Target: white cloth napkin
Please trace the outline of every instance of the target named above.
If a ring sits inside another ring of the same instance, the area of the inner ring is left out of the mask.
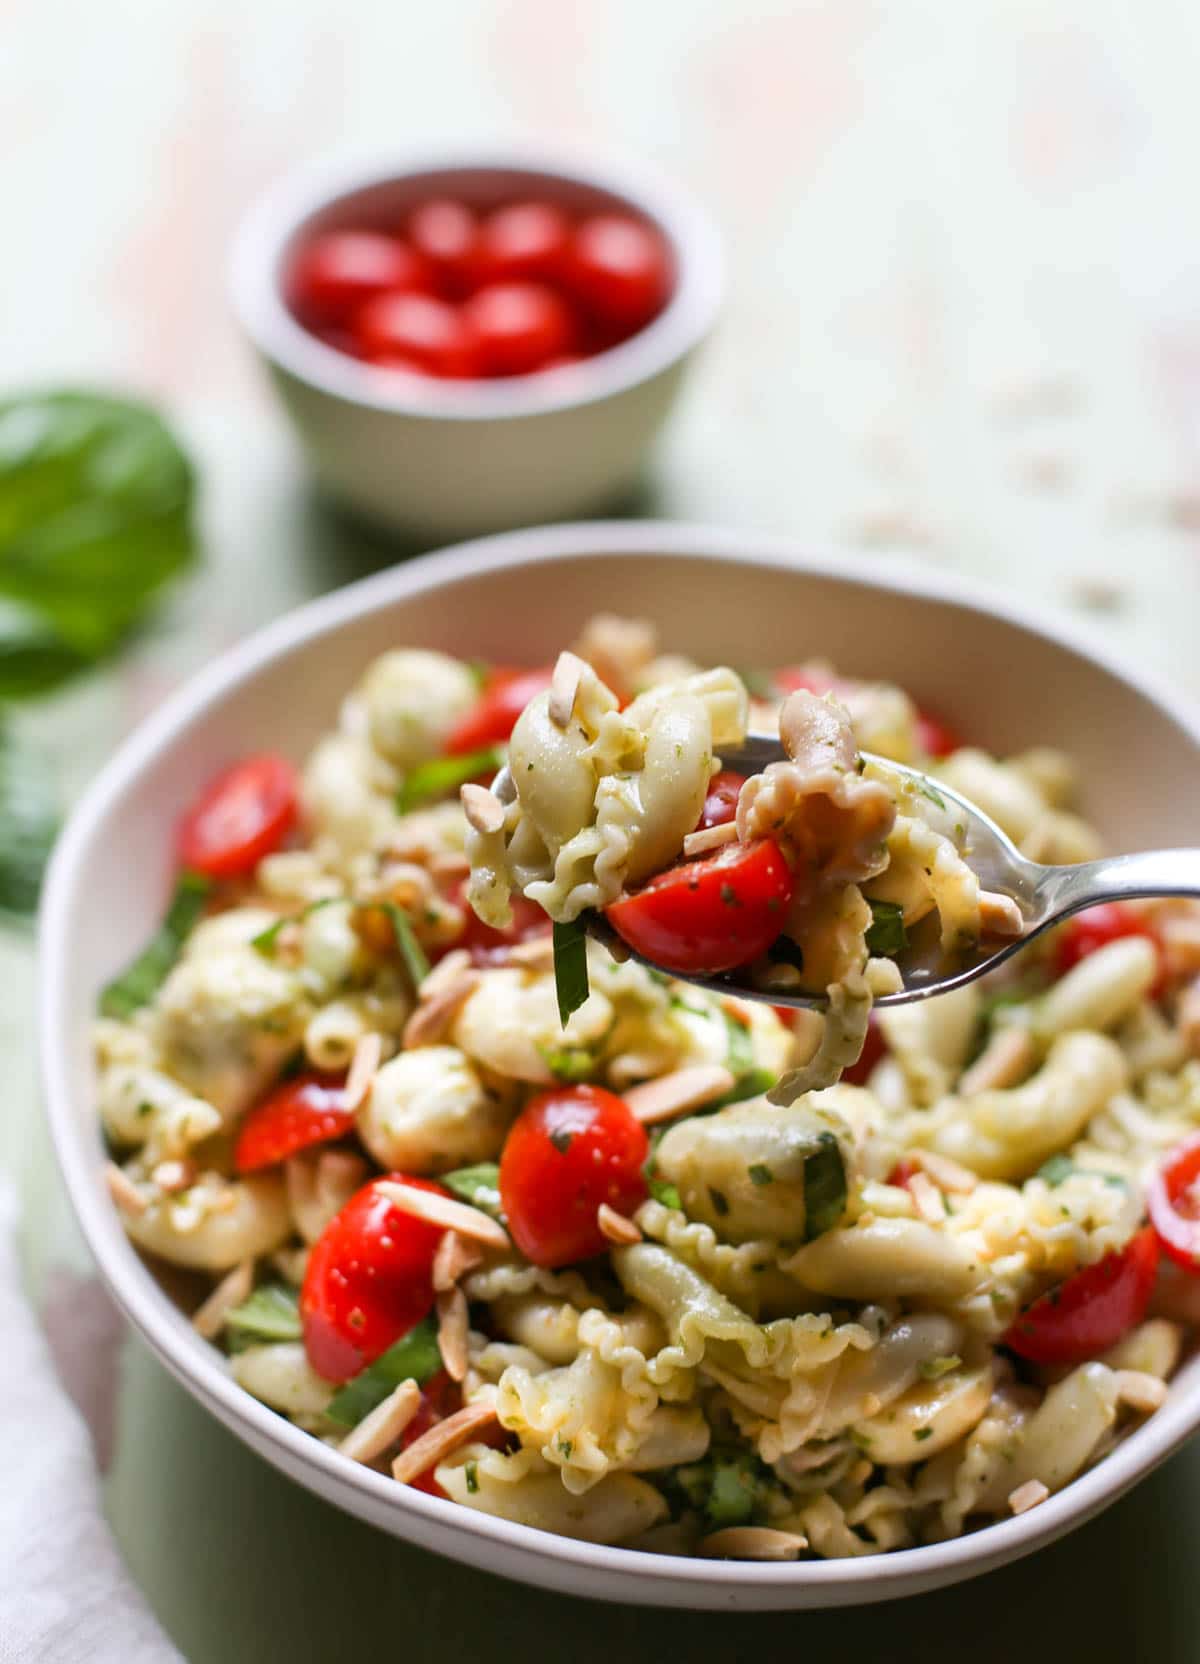
[[[166,1637],[131,1580],[102,1513],[94,1455],[88,1428],[59,1383],[46,1341],[22,1293],[15,1243],[17,1207],[12,1185],[0,1178],[0,1664],[180,1664],[182,1656]]]

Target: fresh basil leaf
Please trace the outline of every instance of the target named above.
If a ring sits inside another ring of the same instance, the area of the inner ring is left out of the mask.
[[[1074,1162],[1064,1154],[1060,1153],[1048,1158],[1037,1171],[1035,1176],[1041,1179],[1052,1188],[1058,1187],[1077,1170]]]
[[[878,957],[894,957],[909,944],[903,917],[903,907],[897,903],[867,897],[874,919],[865,936],[866,945],[871,954]]]
[[[749,1451],[716,1448],[701,1462],[677,1468],[669,1475],[668,1486],[690,1508],[702,1513],[710,1529],[747,1524],[761,1518],[771,1476],[764,1465]]]
[[[768,1164],[760,1162],[749,1164],[748,1175],[755,1187],[762,1187],[774,1183],[774,1173]]]
[[[740,1022],[727,1011],[722,1010],[727,1032],[727,1047],[726,1066],[736,1079],[730,1091],[703,1108],[701,1113],[707,1113],[764,1093],[774,1084],[777,1077],[770,1071],[756,1064],[751,1029]]]
[[[553,922],[553,953],[557,1001],[561,1024],[565,1027],[572,1013],[583,1005],[589,997],[589,986],[585,928],[582,918],[567,923]]]
[[[932,1381],[952,1372],[962,1364],[962,1358],[956,1354],[946,1354],[922,1361],[918,1366],[918,1373],[923,1380]]]
[[[240,1305],[229,1312],[225,1320],[226,1329],[255,1341],[280,1342],[300,1339],[302,1331],[299,1310],[299,1296],[296,1290],[283,1283],[271,1283],[258,1288]]]
[[[345,902],[348,898],[338,897],[324,897],[308,904],[299,913],[280,917],[249,940],[249,945],[264,955],[269,957],[273,954],[278,937],[285,927],[293,923],[299,923],[316,911],[339,902]]]
[[[464,755],[434,759],[419,765],[407,772],[396,794],[396,808],[401,813],[408,813],[424,803],[450,795],[462,784],[485,774],[492,774],[503,765],[505,754],[500,747],[492,746]]]
[[[837,1225],[845,1211],[848,1189],[843,1156],[836,1135],[826,1130],[818,1134],[815,1152],[806,1158],[804,1166],[805,1240],[811,1240]]]
[[[537,1050],[556,1079],[568,1083],[578,1083],[590,1080],[597,1070],[597,1061],[594,1055],[585,1048],[555,1048],[539,1044]]]
[[[440,1175],[440,1182],[465,1201],[496,1218],[502,1218],[502,1208],[499,1187],[499,1166],[494,1163],[481,1163]]]
[[[348,1429],[356,1426],[403,1381],[410,1378],[422,1385],[443,1366],[435,1323],[427,1317],[336,1393],[324,1413],[329,1419]]]
[[[678,1211],[683,1211],[681,1197],[678,1188],[674,1184],[655,1177],[648,1177],[647,1182],[649,1191],[652,1198],[663,1206]]]
[[[102,991],[99,1008],[106,1017],[125,1018],[150,1002],[176,962],[183,943],[202,915],[211,889],[210,881],[202,875],[186,870],[179,875],[173,896],[163,923],[135,960]]]
[[[36,908],[43,873],[59,828],[59,815],[47,764],[11,734],[0,730],[0,908],[18,914],[32,913]]]
[[[384,912],[391,921],[398,948],[415,987],[419,987],[430,971],[429,962],[413,931],[408,915],[404,909],[392,902],[372,902],[356,904],[365,907],[376,908]]]

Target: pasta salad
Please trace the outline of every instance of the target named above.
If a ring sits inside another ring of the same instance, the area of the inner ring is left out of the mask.
[[[907,931],[924,926],[968,940],[1012,924],[973,876],[935,782],[971,797],[1033,858],[1070,863],[1099,853],[1095,833],[1075,812],[1070,760],[1042,746],[1002,761],[971,745],[893,686],[846,679],[821,662],[739,675],[662,653],[646,623],[599,616],[552,669],[481,666],[429,651],[392,650],[371,664],[300,771],[274,753],[241,759],[180,815],[176,893],[155,938],[103,994],[96,1032],[98,1095],[113,1200],[137,1248],[167,1267],[242,1388],[353,1461],[462,1506],[582,1540],[671,1554],[773,1560],[870,1554],[941,1540],[1034,1506],[1093,1464],[1162,1403],[1200,1307],[1200,910],[1186,902],[1092,908],[984,981],[918,1004],[870,1011]],[[754,967],[762,987],[829,989],[830,1020],[680,981],[691,951]],[[721,769],[720,748],[779,722],[788,759],[746,782]],[[600,905],[635,948],[653,931],[661,970],[615,957],[575,927],[583,909]],[[934,787],[917,797],[858,751],[926,769]],[[680,931],[680,893],[711,906]],[[498,799],[489,785],[507,760],[513,791]]]

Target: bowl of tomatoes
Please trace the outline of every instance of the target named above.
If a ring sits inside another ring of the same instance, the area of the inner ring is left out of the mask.
[[[635,173],[508,150],[485,156],[439,156],[318,166],[287,178],[252,207],[235,242],[231,289],[238,317],[281,396],[319,482],[337,500],[376,523],[421,534],[467,533],[603,509],[635,484],[654,440],[678,397],[687,366],[714,323],[723,288],[720,239],[705,213],[687,194],[640,168]]]

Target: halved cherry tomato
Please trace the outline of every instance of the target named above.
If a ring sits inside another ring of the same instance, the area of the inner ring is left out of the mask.
[[[597,1209],[604,1203],[627,1215],[647,1197],[643,1168],[649,1148],[646,1132],[622,1098],[595,1086],[551,1089],[531,1101],[511,1127],[501,1154],[499,1188],[511,1235],[529,1260],[543,1267],[559,1267],[601,1253],[609,1244],[597,1225]]]
[[[343,1137],[354,1129],[355,1113],[345,1108],[344,1082],[337,1078],[309,1072],[284,1082],[248,1112],[241,1125],[234,1149],[234,1163],[238,1173],[247,1173],[278,1164],[303,1149]]]
[[[777,845],[770,839],[746,844],[728,844],[709,857],[683,863],[654,877],[643,888],[605,908],[606,918],[633,950],[667,971],[719,973],[758,958],[779,935],[794,888],[794,877]]]
[[[1159,976],[1150,993],[1154,996],[1161,992],[1164,978],[1161,945],[1153,929],[1142,914],[1122,902],[1096,905],[1072,917],[1061,929],[1054,947],[1054,968],[1057,975],[1064,975],[1092,953],[1116,940],[1134,936],[1141,936],[1151,941],[1159,949],[1160,967]]]
[[[180,861],[187,867],[213,878],[243,877],[251,873],[263,857],[280,847],[295,823],[298,811],[298,780],[289,761],[271,752],[247,757],[213,778],[182,818],[177,831]]]
[[[915,1164],[906,1158],[901,1158],[895,1165],[887,1177],[886,1182],[890,1185],[898,1187],[906,1187],[919,1170]]]
[[[494,667],[488,672],[479,701],[451,730],[445,746],[448,755],[461,755],[508,741],[517,720],[528,703],[550,685],[553,669],[549,667],[528,670]]]
[[[739,794],[746,777],[731,770],[722,770],[711,778],[703,808],[696,830],[727,824],[735,819]]]
[[[844,1083],[854,1085],[864,1085],[877,1064],[886,1054],[888,1049],[879,1023],[873,1015],[870,1021],[862,1052],[856,1062],[843,1070],[841,1079]]]
[[[401,239],[374,231],[332,231],[315,237],[298,251],[287,274],[286,287],[289,303],[298,318],[310,327],[347,324],[363,302],[386,292],[414,291],[429,287],[430,273],[424,261]]]
[[[438,1422],[446,1419],[462,1407],[461,1387],[442,1369],[429,1378],[423,1385],[420,1406],[401,1436],[400,1449],[406,1449]],[[502,1450],[513,1436],[505,1428],[493,1425],[475,1435],[474,1442],[483,1443]],[[415,1488],[432,1495],[446,1497],[445,1492],[434,1477],[435,1468],[431,1467],[409,1482]]]
[[[475,213],[462,202],[447,198],[435,198],[418,205],[408,218],[408,236],[413,248],[427,263],[442,289],[453,297],[468,291],[472,281],[476,257],[479,228]]]
[[[1124,1249],[1078,1271],[1038,1299],[1014,1321],[1002,1342],[1028,1361],[1050,1364],[1082,1362],[1108,1349],[1143,1318],[1154,1285],[1160,1249],[1154,1229],[1147,1225],[1138,1231]]]
[[[532,279],[543,282],[556,280],[561,270],[571,231],[570,221],[561,210],[549,202],[527,201],[498,208],[485,218],[480,229],[477,257],[477,281],[486,284]]]
[[[476,341],[480,368],[486,375],[501,376],[528,374],[570,349],[574,338],[574,320],[567,305],[554,290],[543,284],[530,281],[494,283],[478,290],[464,305],[464,315]]]
[[[921,709],[917,711],[916,726],[917,744],[922,753],[932,758],[943,758],[961,748],[964,742],[956,730],[929,711]]]
[[[478,346],[472,329],[461,309],[432,295],[409,293],[384,293],[367,302],[357,314],[355,327],[361,355],[380,365],[419,369],[431,375],[446,378],[470,378],[479,372]]]
[[[627,334],[648,324],[666,303],[672,284],[672,261],[663,237],[650,225],[626,215],[597,215],[582,221],[572,237],[565,261],[566,282],[595,317]]]
[[[373,1181],[360,1189],[329,1223],[310,1252],[300,1300],[304,1342],[310,1365],[322,1376],[337,1383],[352,1378],[425,1317],[433,1306],[432,1262],[444,1231],[397,1209]],[[421,1178],[390,1174],[391,1182],[448,1195],[442,1186]]]
[[[1200,1134],[1196,1134],[1172,1150],[1150,1179],[1146,1191],[1147,1209],[1162,1248],[1173,1261],[1194,1274],[1200,1274]]]
[[[466,898],[467,880],[463,879],[453,893],[453,903],[464,911],[465,923],[462,935],[455,946],[467,949],[475,966],[503,963],[511,946],[552,933],[552,923],[545,911],[537,904],[516,891],[511,897],[512,923],[501,931],[484,923],[473,910]]]

